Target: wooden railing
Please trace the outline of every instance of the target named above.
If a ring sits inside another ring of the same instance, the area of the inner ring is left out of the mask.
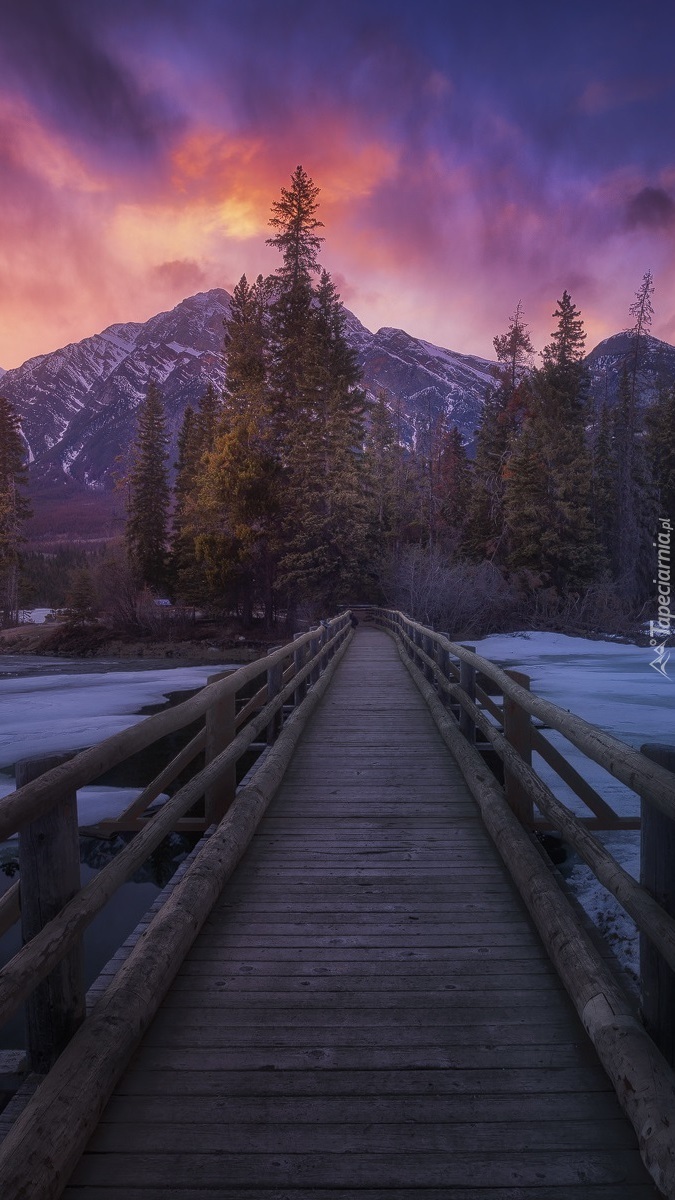
[[[428,704],[440,732],[463,773],[494,843],[512,876],[636,1132],[644,1162],[664,1194],[675,1198],[675,1029],[675,747],[643,747],[641,753],[571,713],[531,693],[527,677],[502,668],[396,610],[372,607],[360,613],[394,636],[402,658]],[[542,826],[557,829],[634,920],[640,932],[642,1001],[640,1017],[546,862],[533,834]],[[583,754],[637,794],[642,810],[641,821],[622,819],[545,738],[532,719],[561,734]],[[641,882],[632,879],[588,828],[642,828]],[[533,750],[552,767],[594,814],[588,819],[578,817],[557,798],[532,764]],[[490,692],[501,694],[501,705]]]
[[[638,829],[656,813],[670,824],[675,821],[675,774],[664,766],[664,754],[657,751],[658,762],[569,712],[529,691],[529,680],[518,672],[506,671],[466,647],[418,623],[398,611],[372,608],[370,617],[394,635],[413,664],[456,720],[457,728],[471,744],[498,757],[505,795],[512,811],[525,826],[533,830],[556,829],[651,940],[671,971],[675,971],[675,920],[655,899],[648,884],[641,886],[616,861],[590,829]],[[533,718],[564,736],[586,756],[636,793],[636,803],[642,803],[642,817],[620,817],[533,724]],[[535,750],[594,814],[591,818],[579,817],[557,798],[531,762]],[[642,864],[649,879],[669,874],[662,864]],[[656,854],[673,853],[665,837],[650,840]],[[502,697],[501,705],[486,689],[489,681]],[[675,765],[675,750],[670,760]]]
[[[17,764],[17,790],[0,800],[0,840],[19,833],[19,880],[0,901],[0,936],[21,917],[23,946],[0,972],[0,1026],[27,1000],[27,1055],[31,1068],[41,1073],[47,1071],[85,1018],[85,997],[82,962],[82,937],[85,929],[123,883],[132,876],[170,832],[178,828],[201,829],[218,824],[230,810],[236,796],[236,764],[261,736],[270,747],[278,742],[289,705],[299,714],[321,678],[352,632],[348,613],[344,612],[253,663],[211,681],[197,695],[65,760],[43,759]],[[85,887],[80,888],[76,792],[111,768],[203,717],[204,728],[167,764],[127,812],[122,827],[138,830],[135,837]],[[146,814],[147,807],[203,751],[205,764],[154,812]],[[263,680],[251,698],[239,700],[240,692]],[[184,819],[200,802],[205,815]]]

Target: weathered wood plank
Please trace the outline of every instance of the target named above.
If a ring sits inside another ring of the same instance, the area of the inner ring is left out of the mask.
[[[471,1021],[472,1013],[462,1008],[459,1013],[460,1024],[449,1026],[441,1020],[421,1024],[397,1021],[391,1011],[382,1010],[379,1022],[376,1009],[370,1018],[351,1020],[339,1019],[341,1010],[335,1010],[338,1020],[330,1020],[331,1013],[323,1009],[317,1021],[313,1011],[306,1012],[306,1021],[290,1026],[280,1026],[270,1020],[229,1023],[223,1010],[221,1022],[210,1021],[208,1029],[199,1024],[185,1024],[179,1013],[174,1021],[159,1020],[145,1037],[144,1046],[152,1049],[214,1051],[247,1049],[254,1040],[256,1050],[312,1051],[329,1045],[331,1051],[363,1048],[368,1052],[388,1052],[393,1044],[402,1053],[416,1048],[450,1050],[467,1046],[499,1045],[502,1049],[506,1047],[540,1046],[546,1040],[548,1046],[568,1046],[576,1044],[575,1033],[565,1019],[528,1022],[526,1009],[516,1013],[508,1009],[501,1021],[495,1013]]]
[[[212,1104],[220,1097],[281,1097],[382,1096],[395,1097],[417,1095],[440,1097],[451,1095],[470,1096],[485,1094],[499,1097],[513,1093],[546,1097],[581,1092],[609,1099],[615,1112],[616,1102],[607,1077],[595,1059],[583,1064],[576,1061],[572,1066],[554,1062],[544,1070],[534,1067],[468,1067],[451,1071],[421,1068],[352,1070],[336,1068],[327,1071],[316,1067],[301,1071],[294,1070],[262,1071],[246,1067],[240,1071],[229,1066],[199,1068],[194,1064],[177,1073],[169,1067],[153,1068],[135,1061],[118,1085],[116,1096],[154,1096],[159,1103],[167,1096],[206,1096]]]
[[[426,1188],[422,1191],[415,1186],[400,1188],[359,1187],[358,1191],[321,1187],[321,1200],[355,1200],[355,1194],[361,1200],[450,1200],[447,1189]],[[226,1179],[219,1185],[217,1195],[225,1200],[290,1200],[294,1196],[300,1196],[302,1191],[286,1186],[260,1189],[247,1187],[243,1192],[236,1183],[232,1189]],[[532,1189],[525,1190],[518,1185],[494,1188],[453,1187],[452,1200],[530,1200]],[[537,1187],[535,1200],[588,1200],[589,1194],[587,1184]],[[659,1200],[652,1185],[625,1183],[621,1185],[620,1200]],[[167,1200],[167,1193],[164,1187],[145,1186],[141,1188],[129,1187],[124,1188],[124,1200]],[[111,1200],[111,1188],[85,1185],[77,1188],[77,1200]],[[204,1200],[206,1194],[203,1188],[190,1186],[182,1187],[171,1184],[171,1200]],[[593,1185],[592,1200],[617,1200],[616,1184],[604,1185]]]
[[[292,1187],[316,1188],[333,1187],[427,1188],[433,1186],[447,1189],[466,1186],[501,1187],[518,1185],[538,1189],[548,1185],[585,1185],[587,1197],[593,1184],[613,1185],[616,1189],[627,1183],[643,1183],[645,1172],[636,1153],[632,1150],[532,1152],[515,1158],[500,1151],[488,1154],[457,1154],[441,1150],[422,1154],[366,1153],[352,1154],[345,1144],[334,1154],[218,1154],[202,1154],[188,1148],[173,1154],[118,1153],[113,1155],[86,1154],[73,1176],[70,1196],[76,1196],[78,1187],[100,1181],[102,1174],[126,1196],[128,1187],[163,1184],[170,1195],[175,1187],[199,1180],[201,1187],[219,1192],[225,1180],[229,1188]],[[615,1190],[615,1200],[619,1200],[620,1193]]]
[[[253,1044],[237,1049],[215,1049],[157,1048],[144,1045],[138,1053],[136,1066],[151,1070],[211,1070],[218,1067],[229,1070],[299,1070],[315,1068],[320,1065],[329,1069],[372,1071],[419,1069],[442,1071],[491,1068],[498,1061],[502,1070],[533,1068],[547,1071],[558,1065],[568,1067],[596,1061],[592,1048],[581,1041],[577,1044],[518,1046],[491,1045],[444,1047],[437,1045],[422,1047],[393,1047],[364,1049],[334,1046],[299,1049],[267,1047]],[[626,1137],[632,1136],[627,1126]]]
[[[356,1123],[343,1120],[327,1123],[314,1122],[310,1128],[274,1118],[262,1125],[253,1122],[205,1120],[196,1130],[191,1122],[182,1135],[186,1146],[195,1145],[201,1155],[258,1154],[307,1154],[308,1134],[311,1138],[312,1154],[364,1154],[388,1152],[396,1154],[421,1154],[440,1151],[451,1155],[507,1152],[524,1156],[540,1151],[576,1150],[581,1157],[586,1150],[625,1150],[629,1148],[624,1123],[620,1117],[596,1123],[582,1120],[543,1121],[534,1119],[526,1125],[514,1118],[515,1104],[511,1111],[512,1119],[500,1122],[457,1120],[451,1123],[428,1119],[423,1122],[413,1122],[406,1118],[378,1123],[372,1116]],[[176,1155],[176,1136],[174,1127],[147,1114],[141,1127],[129,1121],[103,1122],[91,1143],[94,1153],[165,1154],[170,1158]]]

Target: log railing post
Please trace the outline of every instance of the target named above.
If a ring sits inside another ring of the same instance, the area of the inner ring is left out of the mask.
[[[319,652],[321,644],[321,630],[316,630],[310,642],[310,654],[312,659],[316,658]],[[313,686],[318,682],[320,674],[320,662],[317,660],[310,673],[310,682]]]
[[[476,671],[472,664],[467,663],[464,659],[460,659],[460,685],[470,699],[475,702],[476,688]],[[470,713],[460,706],[459,724],[460,730],[470,743],[475,743],[475,725]],[[475,646],[466,645],[465,649],[475,652]]]
[[[24,825],[19,831],[20,898],[22,939],[25,944],[59,913],[80,889],[80,859],[76,790],[72,790],[42,816]],[[25,1003],[26,1053],[30,1070],[40,1074],[47,1073],[85,1018],[85,997],[83,943],[81,937],[75,946],[54,971],[35,988]],[[15,764],[17,789],[69,759],[71,754],[23,760]]]
[[[670,1064],[675,1066],[675,975],[644,933],[640,933],[640,969],[643,1019],[646,1029]],[[657,810],[655,806],[641,798],[641,813],[640,883],[669,915],[675,917],[675,822]],[[675,746],[647,744],[641,746],[641,751],[647,758],[675,773]]]
[[[233,692],[211,706],[206,713],[205,723],[206,727],[205,764],[209,763],[228,746],[235,736],[236,702],[235,692]],[[224,770],[219,780],[205,791],[205,819],[207,827],[220,822],[234,799],[236,788],[236,763],[233,763]],[[232,672],[221,672],[208,677],[207,683],[210,684],[228,676]]]
[[[303,643],[303,645],[294,651],[294,669],[296,674],[300,672],[305,664],[307,651],[307,643]],[[303,701],[307,693],[307,678],[299,684],[294,693],[293,700],[294,705],[297,706]],[[302,636],[301,634],[296,634],[294,640]]]
[[[439,672],[446,680],[450,681],[450,654],[440,643],[436,643],[436,660],[438,664]],[[449,705],[450,697],[443,687],[439,685],[437,690],[441,703],[447,708]],[[439,636],[449,640],[449,636],[448,632],[442,632]]]
[[[434,658],[434,640],[430,634],[423,634],[421,638],[421,644],[424,651],[428,657]],[[434,684],[434,669],[425,663],[424,666],[424,674],[427,681]]]
[[[525,762],[531,765],[531,724],[530,715],[515,701],[504,694],[503,710],[504,714],[504,735]],[[506,797],[512,810],[523,824],[532,826],[534,819],[534,811],[532,799],[527,791],[515,776],[505,767],[505,785]],[[504,672],[519,685],[530,690],[530,677],[513,669]]]
[[[268,702],[272,700],[278,695],[282,688],[283,684],[283,664],[279,662],[267,670],[267,698]],[[272,745],[276,739],[281,729],[283,719],[281,709],[272,718],[267,726],[266,739],[268,745]]]
[[[413,663],[415,663],[415,632],[410,623],[411,622],[405,621],[403,628],[409,640],[406,647],[409,656]]]
[[[413,639],[416,650],[414,657],[414,661],[419,670],[423,670],[423,662],[418,652],[417,651],[422,648],[423,638],[421,631],[416,627],[413,631]]]

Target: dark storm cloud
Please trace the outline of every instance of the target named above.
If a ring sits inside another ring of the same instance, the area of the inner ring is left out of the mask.
[[[669,228],[675,224],[675,203],[669,194],[661,188],[645,187],[631,198],[627,206],[626,219],[627,226],[632,229],[641,227],[654,230]]]
[[[157,96],[144,94],[131,73],[106,47],[98,27],[104,7],[95,1],[84,5],[77,0],[4,0],[0,5],[0,50],[5,86],[8,81],[37,107],[45,121],[82,137],[106,153],[112,148],[146,154],[156,148],[172,123],[168,108]]]
[[[206,274],[196,261],[187,259],[165,261],[154,268],[152,273],[156,281],[177,289],[196,290],[206,282]]]

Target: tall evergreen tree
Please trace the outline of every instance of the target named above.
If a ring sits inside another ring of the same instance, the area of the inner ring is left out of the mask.
[[[646,413],[647,429],[647,452],[653,476],[660,516],[667,516],[675,520],[675,385],[662,391],[653,407]]]
[[[370,408],[364,453],[364,466],[370,513],[370,526],[373,558],[379,561],[388,559],[391,553],[399,550],[404,542],[419,540],[418,527],[419,506],[415,488],[415,473],[411,465],[412,456],[403,444],[402,409],[400,396],[392,410],[385,393],[381,388]]]
[[[227,364],[223,406],[210,453],[206,454],[201,491],[201,530],[196,541],[198,558],[203,562],[213,589],[237,605],[246,624],[250,623],[255,607],[262,607],[268,628],[274,618],[276,565],[278,554],[281,468],[276,448],[272,406],[268,381],[269,359],[267,320],[268,283],[260,276],[251,286],[243,275],[234,291],[229,317],[224,324]]]
[[[524,312],[522,303],[519,299],[515,312],[510,319],[508,328],[506,332],[493,338],[493,344],[500,367],[498,374],[504,390],[511,394],[515,393],[523,368],[530,356],[535,353],[528,327],[524,320]]]
[[[18,419],[10,402],[5,397],[0,397],[0,621],[3,627],[14,625],[18,619],[18,587],[20,556],[19,552],[22,539],[22,524],[31,512],[24,490],[27,484],[27,470],[25,450]]]
[[[534,350],[528,328],[524,321],[522,304],[519,300],[506,332],[493,338],[493,343],[499,365],[495,370],[496,386],[488,392],[476,436],[476,449],[471,500],[469,508],[467,543],[474,556],[504,563],[507,553],[504,501],[508,460],[529,401],[529,384],[524,370]]]
[[[447,549],[457,552],[463,550],[467,532],[472,485],[472,467],[467,455],[461,434],[455,424],[451,429],[445,432],[442,445],[439,467],[439,486],[441,498],[440,514],[443,532],[442,537]]]
[[[625,603],[636,604],[648,594],[650,584],[648,563],[652,537],[654,495],[643,441],[644,419],[640,406],[639,373],[653,316],[652,298],[654,287],[651,272],[646,271],[629,311],[635,322],[629,331],[630,345],[621,375],[619,398],[615,412],[615,438],[617,471],[616,490],[616,535],[614,559],[617,590]]]
[[[592,504],[593,522],[597,538],[602,548],[603,557],[607,564],[613,565],[616,543],[616,483],[617,475],[616,450],[614,432],[614,415],[606,401],[601,406],[594,428],[592,448]]]
[[[190,603],[204,603],[208,598],[208,588],[204,570],[197,554],[197,542],[204,529],[204,515],[202,509],[202,491],[206,457],[214,448],[222,405],[213,385],[209,383],[200,399],[196,412],[189,404],[186,408],[178,440],[178,457],[175,464],[174,503],[172,522],[173,530],[171,560],[171,574],[177,595],[184,601]]]
[[[271,224],[277,233],[268,241],[282,253],[282,263],[275,276],[276,300],[271,304],[268,377],[275,444],[281,469],[282,521],[278,581],[285,594],[291,623],[296,602],[301,598],[323,605],[347,598],[366,564],[366,505],[361,473],[364,427],[365,396],[358,385],[360,374],[355,356],[345,339],[343,307],[328,273],[321,270],[318,258],[322,238],[315,232],[323,226],[317,217],[318,189],[300,166],[292,177],[290,189],[282,189],[281,200],[273,204]]]
[[[312,409],[312,377],[315,361],[312,333],[313,277],[320,272],[318,255],[323,238],[315,232],[323,223],[316,217],[319,189],[299,165],[292,176],[290,189],[282,188],[280,200],[273,202],[270,224],[277,232],[266,242],[281,252],[282,262],[275,275],[276,298],[271,307],[270,335],[272,356],[270,374],[277,438],[285,457],[306,433],[305,422]]]
[[[583,360],[585,336],[579,311],[566,290],[554,311],[558,324],[543,354],[543,367],[533,374],[530,408],[508,466],[505,507],[509,546],[508,565],[515,569],[525,568],[561,594],[586,588],[601,569],[599,545],[595,536],[592,514],[591,457],[586,437],[588,373]]]
[[[146,396],[139,405],[137,432],[128,479],[128,511],[125,536],[128,551],[141,583],[156,591],[165,588],[167,573],[167,548],[170,495],[167,470],[168,442],[164,410],[161,395],[155,381],[150,381]]]

